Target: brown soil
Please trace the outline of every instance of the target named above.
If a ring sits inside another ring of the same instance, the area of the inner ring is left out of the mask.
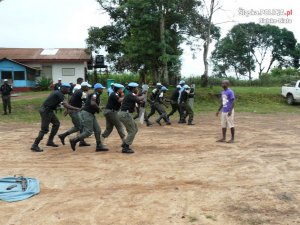
[[[220,135],[219,122],[213,115],[203,115],[196,118],[196,126],[191,127],[175,124],[168,127],[141,127],[133,147],[137,153],[133,155],[124,155],[120,153],[120,141],[115,130],[107,143],[111,150],[106,153],[95,153],[94,137],[86,140],[94,145],[89,148],[80,148],[73,153],[68,145],[55,149],[45,147],[42,154],[32,153],[29,149],[39,129],[39,124],[29,125],[23,124],[0,124],[0,177],[18,174],[39,179],[41,183],[41,194],[25,201],[14,203],[0,202],[0,225],[94,225],[98,224],[125,225],[212,224],[219,225],[300,224],[300,148],[299,144],[300,120],[298,115],[285,114],[271,115],[237,114],[237,134],[236,143],[232,145],[215,142]],[[67,129],[71,123],[64,122],[61,130]],[[101,119],[102,128],[105,122]],[[42,146],[46,145],[44,139]]]

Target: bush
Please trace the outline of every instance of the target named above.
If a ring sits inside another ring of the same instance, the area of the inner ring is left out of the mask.
[[[125,84],[125,83],[134,82],[139,83],[139,79],[140,79],[139,75],[135,74],[97,74],[98,82],[99,82],[104,85],[106,85],[108,79],[112,79],[115,80],[116,83]],[[95,74],[91,73],[88,75],[88,79],[91,84],[94,84],[95,82],[94,75]]]
[[[37,87],[42,91],[50,90],[50,87],[52,83],[52,80],[51,79],[44,76],[42,76],[37,82]]]
[[[281,69],[279,68],[273,68],[270,73],[266,74],[266,73],[262,74],[259,79],[249,80],[239,80],[233,77],[226,77],[222,78],[213,76],[209,77],[209,86],[219,86],[221,83],[223,79],[228,79],[230,82],[232,86],[238,86],[245,87],[249,86],[264,87],[281,86],[287,83],[298,80],[300,79],[300,71],[296,69],[292,68]],[[187,83],[192,84],[201,85],[201,76],[192,76],[194,77],[183,78],[185,79]]]

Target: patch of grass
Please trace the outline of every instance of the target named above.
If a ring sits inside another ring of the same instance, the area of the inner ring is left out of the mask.
[[[198,218],[194,216],[188,216],[188,218],[190,223],[197,222],[198,220]]]
[[[211,215],[206,215],[205,217],[208,219],[215,221],[217,221],[216,217]]]

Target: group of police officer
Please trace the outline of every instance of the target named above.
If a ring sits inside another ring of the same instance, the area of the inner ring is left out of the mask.
[[[151,96],[149,102],[150,102],[151,110],[150,114],[148,115],[148,119],[157,112],[158,112],[160,116],[156,121],[160,126],[163,119],[167,125],[171,125],[170,119],[171,115],[172,117],[178,110],[180,118],[178,123],[184,124],[186,123],[189,125],[194,125],[193,121],[194,113],[192,108],[191,99],[194,99],[195,92],[194,88],[192,88],[188,85],[182,80],[173,92],[170,99],[165,99],[165,94],[168,89],[160,83],[157,83],[156,88],[152,91]],[[165,109],[166,106],[165,102],[170,102],[172,110],[168,115]],[[188,118],[188,124],[186,119]]]
[[[36,152],[43,152],[39,145],[45,134],[49,133],[49,125],[52,124],[52,126],[46,146],[54,147],[58,147],[53,140],[59,129],[60,123],[54,111],[61,105],[66,109],[65,115],[69,115],[72,119],[73,127],[58,136],[62,144],[65,145],[65,138],[71,134],[78,133],[76,137],[69,140],[72,150],[75,151],[78,143],[80,147],[90,146],[90,144],[86,143],[85,139],[94,133],[96,141],[96,151],[99,152],[110,150],[104,145],[104,140],[109,137],[115,126],[122,143],[122,153],[130,154],[135,152],[131,147],[138,130],[133,114],[139,106],[145,108],[147,101],[147,89],[138,90],[139,84],[132,82],[125,87],[123,85],[115,83],[108,90],[109,98],[104,110],[104,114],[106,121],[106,130],[102,133],[95,114],[101,112],[100,99],[105,87],[98,83],[93,86],[94,92],[89,94],[89,90],[92,86],[81,79],[80,89],[76,88],[70,98],[69,101],[65,100],[65,95],[70,93],[71,85],[67,83],[61,83],[58,89],[53,91],[44,102],[40,108],[41,124],[41,129],[30,150]],[[181,81],[174,91],[170,100],[166,99],[165,94],[168,89],[158,82],[156,87],[152,92],[149,100],[151,108],[150,115],[144,112],[143,116],[148,126],[153,124],[148,120],[155,112],[159,112],[159,118],[155,121],[161,126],[161,120],[165,121],[167,125],[171,125],[170,118],[177,110],[180,116],[179,123],[185,123],[188,116],[188,125],[193,125],[193,111],[188,99],[193,98],[194,92],[184,81]],[[170,102],[173,110],[167,115],[165,108],[165,102]],[[125,127],[127,134],[125,132],[123,127]]]

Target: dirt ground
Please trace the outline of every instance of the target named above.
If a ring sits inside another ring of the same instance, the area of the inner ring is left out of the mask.
[[[166,225],[170,224],[233,225],[279,224],[285,225],[300,224],[300,147],[299,143],[300,125],[300,115],[285,114],[263,115],[237,113],[237,131],[236,144],[220,144],[215,142],[220,135],[219,122],[213,115],[202,115],[196,117],[197,126],[191,127],[176,124],[162,127],[156,126],[151,128],[141,127],[133,147],[137,153],[133,155],[124,155],[120,153],[120,141],[115,130],[107,143],[111,150],[106,153],[95,153],[94,137],[87,140],[94,145],[89,148],[79,148],[76,152],[72,152],[69,145],[55,149],[44,147],[45,153],[32,153],[29,149],[39,129],[39,124],[30,125],[22,124],[0,124],[0,176],[21,175],[38,178],[41,184],[41,194],[25,201],[14,203],[0,202],[0,225],[107,225]],[[64,122],[61,131],[67,129],[71,124]],[[102,129],[105,123],[101,118]],[[46,145],[44,139],[42,146]]]

